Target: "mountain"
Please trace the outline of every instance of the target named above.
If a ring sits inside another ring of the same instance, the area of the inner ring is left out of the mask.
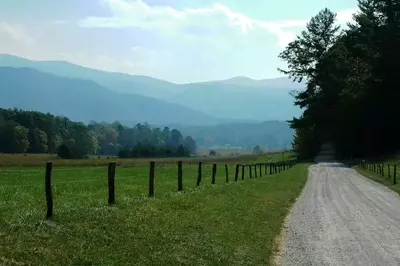
[[[187,89],[180,94],[179,97],[172,95],[164,100],[185,105],[210,115],[222,118],[225,117],[232,117],[243,120],[254,120],[259,122],[267,120],[279,120],[284,121],[292,118],[300,114],[300,108],[293,106],[293,99],[289,94],[289,90],[273,89],[266,91],[257,91],[258,89],[251,88],[243,86],[238,86],[214,83],[205,84],[201,83],[186,84]]]
[[[240,86],[245,86],[253,88],[276,89],[290,90],[297,89],[301,88],[305,86],[305,82],[292,82],[292,80],[286,77],[275,78],[271,79],[267,79],[257,80],[246,77],[240,76],[242,77],[236,77],[229,79],[217,81],[210,81],[204,83],[211,84],[222,84]]]
[[[35,61],[7,54],[0,54],[0,66],[7,67],[13,67],[17,68],[21,67],[32,68],[42,72],[49,73],[64,77],[92,80],[101,85],[110,89],[120,92],[138,94],[151,97],[157,95],[161,98],[173,93],[177,86],[175,84],[149,77],[136,75],[137,76],[113,72],[109,72],[88,68],[67,62],[61,61]]]
[[[0,55],[0,66],[33,68],[43,72],[50,73],[63,77],[86,79],[94,81],[102,86],[114,91],[126,93],[131,93],[154,98],[185,106],[199,111],[210,116],[215,116],[221,119],[228,118],[243,120],[261,121],[270,120],[287,120],[300,115],[301,110],[293,105],[293,98],[288,94],[291,90],[304,88],[304,83],[293,83],[290,79],[286,78],[255,80],[244,77],[238,77],[226,80],[186,84],[177,84],[149,77],[108,72],[87,68],[66,62],[58,61],[34,61],[10,55]]]
[[[25,68],[0,67],[0,107],[5,108],[18,108],[43,112],[50,112],[55,114],[69,117],[70,119],[85,122],[92,120],[111,122],[117,120],[130,125],[140,122],[146,122],[154,124],[173,124],[202,125],[217,124],[224,121],[191,109],[178,104],[169,103],[156,99],[136,94],[115,92],[104,87],[91,80],[68,78],[38,71],[34,69]]]

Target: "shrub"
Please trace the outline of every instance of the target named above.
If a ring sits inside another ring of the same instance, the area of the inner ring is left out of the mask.
[[[59,146],[57,154],[60,158],[67,159],[73,158],[72,157],[72,156],[71,152],[69,148],[66,144],[63,144]]]

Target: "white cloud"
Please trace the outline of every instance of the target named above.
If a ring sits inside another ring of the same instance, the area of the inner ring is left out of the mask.
[[[103,5],[109,8],[112,13],[112,17],[89,17],[79,22],[82,27],[99,27],[122,28],[133,27],[138,28],[158,30],[165,32],[178,32],[189,27],[205,28],[215,30],[221,35],[230,28],[236,29],[238,33],[245,34],[255,30],[263,30],[276,36],[278,40],[277,44],[280,48],[284,47],[295,38],[296,29],[304,27],[308,20],[297,20],[267,21],[257,20],[238,12],[233,11],[226,6],[219,4],[215,4],[209,7],[183,9],[179,10],[168,6],[151,6],[147,4],[142,0],[101,0]],[[343,24],[349,22],[357,9],[347,9],[337,13],[338,23]],[[189,32],[185,31],[186,35]]]
[[[339,24],[346,24],[346,23],[351,21],[354,14],[357,13],[358,9],[356,8],[352,8],[354,9],[348,9],[342,10],[338,12],[337,13],[337,20]]]
[[[0,21],[0,53],[10,53],[37,60],[64,60],[89,67],[112,71],[152,76],[178,82],[191,82],[201,80],[221,79],[233,76],[243,75],[261,78],[277,76],[276,67],[279,63],[277,55],[303,29],[309,18],[302,20],[286,20],[278,21],[258,20],[220,4],[216,4],[198,8],[177,9],[167,6],[151,6],[144,0],[99,0],[110,12],[110,17],[88,17],[79,22],[79,28],[72,18],[65,21],[53,19],[44,23],[31,23],[24,21],[14,23]],[[343,24],[350,20],[355,9],[338,11],[338,23]],[[116,30],[121,28],[133,28],[126,30]]]
[[[18,42],[25,44],[32,44],[34,43],[34,39],[29,35],[27,29],[24,27],[20,25],[10,24],[6,22],[0,22],[0,41],[10,40]]]
[[[253,30],[264,30],[277,36],[279,46],[283,46],[293,39],[294,35],[289,29],[306,26],[307,20],[267,21],[256,20],[238,12],[235,12],[223,5],[217,4],[205,8],[187,9],[178,10],[167,6],[151,6],[140,0],[122,1],[124,0],[102,0],[102,3],[110,9],[113,15],[110,17],[89,17],[80,22],[81,27],[100,27],[123,28],[130,27],[168,31],[178,31],[190,27],[199,27],[212,29],[227,30],[230,28],[237,29],[238,33],[245,34]]]

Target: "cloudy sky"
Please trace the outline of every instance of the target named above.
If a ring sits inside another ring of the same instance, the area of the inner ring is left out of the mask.
[[[327,7],[338,13],[338,23],[349,21],[356,7],[356,0],[204,0],[0,0],[0,53],[7,53],[38,60],[63,60],[90,67],[104,70],[151,76],[179,83],[230,78],[236,76],[246,76],[257,79],[281,76],[275,69],[282,64],[277,57],[278,53],[303,29],[308,20],[322,8]]]

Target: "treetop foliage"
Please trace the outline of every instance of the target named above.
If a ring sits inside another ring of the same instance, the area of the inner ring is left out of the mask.
[[[279,57],[287,62],[288,68],[280,71],[288,75],[296,81],[304,79],[308,82],[305,89],[295,93],[295,105],[300,106],[304,111],[301,116],[290,121],[291,127],[296,130],[293,146],[304,158],[314,155],[323,143],[332,142],[339,156],[368,156],[397,151],[400,145],[397,139],[400,133],[400,128],[396,123],[400,114],[400,110],[397,106],[400,93],[398,85],[397,76],[400,71],[400,0],[358,0],[359,11],[346,28],[341,30],[335,23],[336,15],[328,9],[324,9],[311,19],[306,28],[294,41],[289,44]]]
[[[67,118],[31,111],[25,111],[17,109],[0,109],[0,152],[7,153],[58,153],[60,157],[67,158],[82,158],[88,154],[111,155],[116,155],[122,150],[130,150],[130,155],[138,157],[147,156],[172,156],[179,151],[179,156],[188,156],[192,153],[195,153],[197,148],[195,141],[189,136],[183,137],[179,130],[175,129],[170,130],[167,126],[163,129],[151,127],[148,123],[138,124],[133,127],[126,127],[117,121],[110,124],[103,122],[100,123],[93,121],[86,125],[82,123],[71,121]],[[150,150],[159,150],[158,154]],[[161,154],[160,151],[166,151]],[[134,150],[135,146],[138,150]]]

